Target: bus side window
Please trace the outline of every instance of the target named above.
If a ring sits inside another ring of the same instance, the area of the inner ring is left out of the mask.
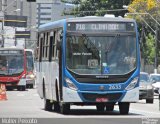
[[[55,58],[55,44],[56,46],[55,41],[56,37],[55,39],[56,35],[55,31],[53,31],[53,36],[49,37],[52,39],[51,44],[51,48],[52,46],[51,52],[52,60],[56,59]]]
[[[42,60],[46,59],[45,58],[45,44],[46,34],[44,32],[44,36],[42,42]]]
[[[39,37],[38,46],[37,50],[38,48],[38,61],[40,62],[42,59],[42,49],[43,45],[42,47],[43,37],[43,33],[41,33]]]
[[[36,44],[36,48],[34,50],[35,58],[36,62],[38,60],[39,48],[40,41],[39,37],[39,33],[38,32],[37,39],[38,39]]]
[[[61,46],[60,45],[62,42],[62,37],[63,33],[61,32],[64,31],[60,28],[59,30],[58,28],[56,35],[57,33],[56,42],[56,59],[58,59],[59,55],[59,48],[57,48]]]
[[[52,59],[52,49],[53,37],[54,34],[52,30],[51,33],[50,31],[48,38],[49,36],[48,40],[49,38],[49,54],[48,52],[49,56],[49,61],[53,60]]]
[[[49,32],[46,33],[45,41],[44,50],[45,50],[44,53],[44,59],[47,60],[50,58],[48,57],[49,51]]]

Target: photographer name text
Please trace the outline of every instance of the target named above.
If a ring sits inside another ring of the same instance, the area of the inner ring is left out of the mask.
[[[38,124],[37,119],[29,118],[2,118],[2,122],[1,120],[2,124],[37,124],[37,122]]]

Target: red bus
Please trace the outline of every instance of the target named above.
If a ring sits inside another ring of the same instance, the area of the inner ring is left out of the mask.
[[[2,83],[6,84],[7,89],[10,89],[17,88],[17,90],[22,90],[23,92],[26,88],[26,58],[24,49],[18,48],[0,48],[0,83]]]

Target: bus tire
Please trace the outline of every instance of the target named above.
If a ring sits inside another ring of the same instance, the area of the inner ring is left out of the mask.
[[[56,97],[56,102],[54,102],[54,111],[59,112],[60,110],[59,99],[58,86],[56,81],[55,85]]]
[[[47,111],[52,111],[53,103],[50,102],[50,100],[46,99],[45,86],[43,82],[43,91],[44,105],[44,109]]]
[[[12,91],[13,89],[13,87],[6,87],[7,92],[8,91]]]
[[[60,111],[60,107],[59,102],[54,102],[53,106],[54,104],[54,110],[55,112],[59,112]]]
[[[152,99],[146,99],[146,103],[152,103],[153,105],[154,100]]]
[[[19,87],[18,85],[17,90],[20,91],[21,89],[20,85]]]
[[[125,115],[127,115],[129,112],[130,103],[128,102],[120,102],[119,104],[119,108],[120,114]]]
[[[97,111],[102,111],[100,112],[104,111],[105,105],[101,104],[98,104],[96,105]]]
[[[60,106],[60,113],[63,114],[68,114],[70,110],[70,104],[68,103],[62,103]]]
[[[34,85],[32,84],[30,84],[30,88],[33,89]]]
[[[114,104],[112,103],[108,104],[106,106],[106,111],[113,111],[114,109]]]
[[[18,86],[17,89],[19,91],[25,91],[26,90],[26,86]]]
[[[53,103],[49,102],[51,101],[47,99],[44,99],[44,109],[47,111],[52,111],[52,109]]]
[[[22,88],[21,87],[22,91],[24,91],[26,90],[26,86],[21,86]]]

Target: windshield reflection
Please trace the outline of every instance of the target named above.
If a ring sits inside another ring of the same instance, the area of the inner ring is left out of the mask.
[[[135,36],[91,36],[81,35],[83,36],[68,35],[67,39],[66,60],[67,67],[72,71],[79,74],[124,74],[129,72],[136,68],[136,41]]]
[[[23,55],[0,55],[0,75],[13,75],[17,74],[22,73],[24,69],[24,65],[23,64],[24,62]]]
[[[33,55],[31,51],[26,51],[27,65],[27,72],[30,72],[34,70],[34,66]]]

